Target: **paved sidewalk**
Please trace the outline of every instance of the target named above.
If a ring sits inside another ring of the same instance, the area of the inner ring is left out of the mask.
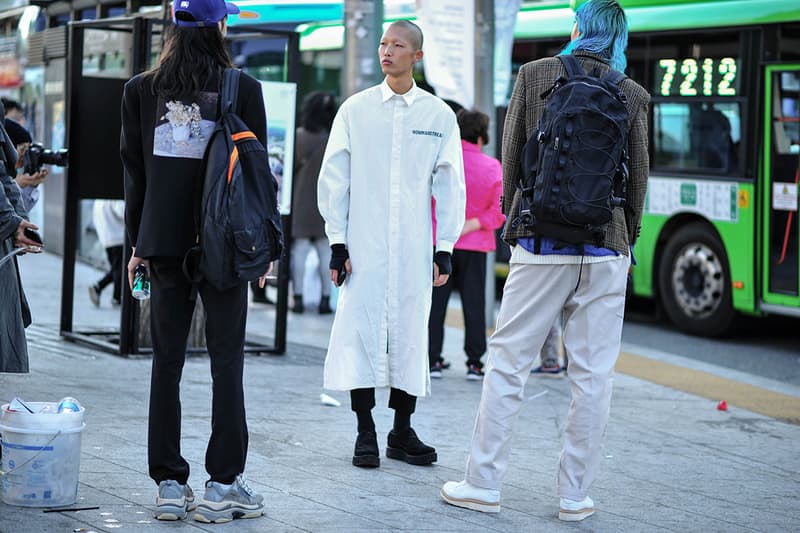
[[[578,526],[557,521],[556,470],[569,398],[566,380],[530,378],[513,442],[514,448],[499,515],[488,515],[447,506],[437,496],[443,481],[462,479],[467,447],[480,394],[480,383],[468,382],[460,365],[460,331],[448,327],[446,356],[456,364],[433,384],[433,396],[421,399],[413,423],[421,437],[437,447],[439,462],[430,467],[416,467],[384,458],[378,470],[359,470],[350,464],[356,425],[346,393],[329,393],[343,405],[329,408],[320,403],[324,350],[331,319],[314,314],[289,315],[289,350],[285,356],[247,356],[245,388],[251,441],[246,475],[267,500],[265,517],[213,526],[192,521],[158,523],[152,516],[156,487],[147,475],[145,442],[150,363],[147,358],[125,359],[61,340],[58,331],[61,260],[55,255],[22,257],[24,283],[36,321],[28,331],[32,371],[26,375],[0,374],[0,399],[4,402],[17,395],[31,401],[56,401],[66,394],[78,398],[86,408],[77,506],[99,506],[97,510],[49,513],[0,503],[0,532],[141,531],[303,531],[326,532],[375,531],[694,531],[800,531],[797,497],[800,492],[800,427],[736,408],[718,412],[713,401],[624,375],[617,376],[601,474],[591,491],[598,513]],[[190,483],[200,496],[205,479],[203,463],[210,422],[210,377],[207,356],[191,356],[186,363],[182,388],[183,418],[183,453],[192,466]],[[105,297],[99,310],[89,303],[86,290],[100,273],[83,265],[77,265],[75,326],[115,325],[118,317]],[[271,334],[271,306],[252,306],[248,330],[253,334]],[[381,392],[375,414],[382,451],[393,417]]]

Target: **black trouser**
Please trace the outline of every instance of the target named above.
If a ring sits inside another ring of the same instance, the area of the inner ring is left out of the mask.
[[[190,299],[191,285],[184,276],[178,258],[155,258],[150,260],[151,294],[150,304],[153,357],[150,397],[148,443],[149,475],[158,483],[169,478],[185,485],[189,475],[189,465],[180,452],[181,418],[180,383],[194,304]],[[201,283],[199,290],[206,314],[206,338],[212,377],[212,403],[211,436],[206,450],[205,466],[211,480],[222,483],[230,483],[244,470],[248,444],[248,433],[245,415],[243,384],[244,343],[247,308],[247,283],[242,283],[229,290],[219,291],[207,283]]]
[[[461,297],[465,330],[464,350],[467,356],[467,366],[474,365],[482,369],[481,358],[486,350],[485,290],[486,270],[486,252],[454,250],[452,257],[452,272],[446,284],[440,287],[433,287],[432,303],[429,321],[429,358],[431,366],[438,361],[443,361],[441,356],[444,337],[444,325],[448,302],[453,288],[457,289]]]
[[[356,412],[370,411],[375,405],[375,388],[362,388],[350,390],[351,400],[351,409]],[[389,407],[403,413],[414,414],[416,403],[417,398],[400,389],[390,388]]]
[[[96,284],[99,293],[101,291],[113,281],[113,298],[118,301],[121,301],[122,271],[123,245],[106,247],[105,251],[110,265],[110,270]]]

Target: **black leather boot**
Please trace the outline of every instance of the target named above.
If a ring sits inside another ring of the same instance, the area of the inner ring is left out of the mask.
[[[437,461],[437,454],[434,448],[423,443],[417,436],[413,428],[410,427],[398,433],[393,430],[388,434],[386,455],[390,458],[401,460],[413,465],[427,465]]]
[[[359,433],[356,440],[352,462],[354,466],[363,467],[379,467],[380,463],[379,451],[377,441],[377,437],[375,431],[364,431]]]
[[[332,310],[330,306],[330,301],[329,296],[321,296],[318,309],[318,314],[331,314]]]
[[[304,308],[303,299],[302,295],[294,295],[293,301],[294,301],[291,311],[297,314],[301,314],[304,312]]]

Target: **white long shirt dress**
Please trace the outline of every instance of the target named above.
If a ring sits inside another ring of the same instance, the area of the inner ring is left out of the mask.
[[[329,242],[346,244],[353,269],[341,288],[324,368],[324,388],[335,390],[380,387],[395,387],[415,396],[426,396],[430,390],[428,354],[428,320],[432,294],[433,256],[431,196],[436,199],[437,250],[451,252],[464,223],[465,189],[460,135],[454,113],[443,101],[415,86],[403,95],[396,95],[385,82],[351,96],[342,105],[334,121],[321,168],[318,187],[319,210],[325,220]]]

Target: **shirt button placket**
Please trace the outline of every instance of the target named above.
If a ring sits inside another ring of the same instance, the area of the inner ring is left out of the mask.
[[[404,141],[404,122],[406,111],[405,101],[400,96],[393,96],[392,158],[390,168],[390,200],[389,223],[389,251],[390,255],[389,290],[389,301],[388,316],[389,320],[388,345],[389,353],[396,352],[399,318],[397,306],[400,292],[400,260],[401,252],[399,248],[401,215],[400,211],[402,166],[402,149]]]

